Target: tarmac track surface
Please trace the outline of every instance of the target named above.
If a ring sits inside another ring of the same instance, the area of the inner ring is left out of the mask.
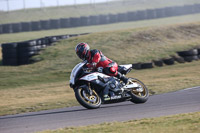
[[[150,96],[148,101],[143,104],[134,104],[130,102],[125,102],[114,104],[102,105],[101,108],[93,110],[89,110],[79,106],[67,108],[51,110],[29,113],[21,114],[17,115],[1,116],[0,119],[0,133],[26,133],[46,130],[50,129],[55,129],[72,126],[81,126],[101,123],[106,122],[121,121],[125,121],[137,119],[157,117],[161,116],[179,114],[179,113],[200,112],[200,87],[193,87],[195,88],[190,88],[174,92],[167,93],[163,94]]]

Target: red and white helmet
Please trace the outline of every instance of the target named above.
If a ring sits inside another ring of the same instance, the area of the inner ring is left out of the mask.
[[[77,44],[77,45],[75,49],[77,55],[80,59],[85,60],[86,60],[86,59],[88,52],[90,49],[89,45],[86,43],[81,43]]]

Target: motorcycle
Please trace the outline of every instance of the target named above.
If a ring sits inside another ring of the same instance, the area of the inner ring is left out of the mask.
[[[90,109],[94,109],[99,108],[102,104],[106,104],[119,102],[130,101],[136,104],[143,103],[147,101],[149,96],[149,92],[146,86],[139,80],[135,78],[129,78],[128,82],[129,83],[125,84],[117,78],[115,77],[109,76],[103,73],[103,69],[104,68],[100,67],[95,71],[91,71],[86,67],[87,61],[83,61],[75,66],[72,71],[70,77],[70,87],[74,90],[77,101],[84,107]],[[130,72],[132,68],[132,64],[127,64],[129,65],[120,65],[118,66],[118,70],[121,74],[125,75]],[[105,100],[103,97],[105,90],[107,91],[110,98],[109,100]]]

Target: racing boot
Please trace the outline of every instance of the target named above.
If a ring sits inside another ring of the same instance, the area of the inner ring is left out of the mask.
[[[107,86],[104,90],[103,94],[104,93],[103,97],[104,101],[106,101],[110,100],[110,97],[108,95],[109,91],[109,87]]]
[[[123,81],[125,85],[127,84],[129,79],[124,76],[119,72],[118,71],[117,78],[118,78]]]
[[[103,98],[104,98],[104,101],[107,101],[111,99],[108,95],[105,94]]]

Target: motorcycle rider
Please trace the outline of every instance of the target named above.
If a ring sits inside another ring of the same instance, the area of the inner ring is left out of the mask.
[[[89,44],[82,42],[76,45],[75,51],[78,57],[83,60],[87,60],[88,64],[87,63],[87,67],[93,70],[98,69],[96,68],[102,67],[103,69],[103,73],[104,73],[110,76],[114,76],[118,78],[124,82],[126,84],[128,83],[128,79],[119,72],[118,71],[118,64],[110,59],[103,55],[101,51],[97,50],[98,49],[90,50]],[[109,100],[110,97],[106,94],[104,92],[104,100]]]

